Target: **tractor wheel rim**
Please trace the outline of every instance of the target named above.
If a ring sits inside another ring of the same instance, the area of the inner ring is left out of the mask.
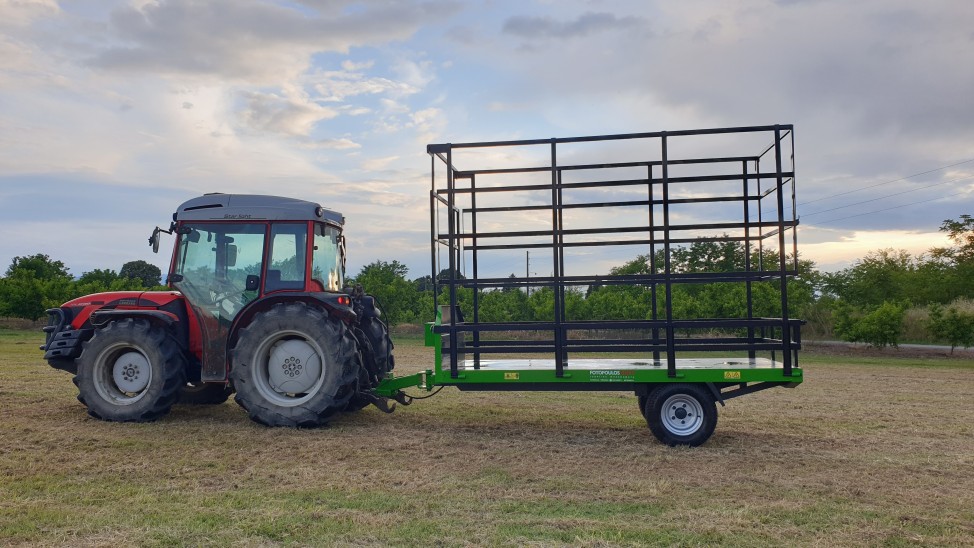
[[[661,422],[667,430],[676,435],[685,436],[691,435],[702,427],[704,419],[702,404],[695,398],[686,394],[676,394],[665,400],[660,411]]]
[[[105,400],[116,405],[131,405],[141,400],[146,394],[152,379],[152,367],[148,359],[141,350],[124,343],[120,343],[107,348],[97,357],[93,373],[96,392]]]
[[[252,370],[252,379],[257,390],[268,402],[284,407],[295,407],[303,404],[311,399],[317,394],[324,382],[327,372],[328,364],[325,360],[323,351],[318,343],[306,337],[303,333],[296,331],[281,331],[265,339],[260,344],[256,353]],[[302,356],[298,355],[296,359],[289,355],[287,360],[282,360],[282,363],[271,363],[272,354],[276,346],[286,342],[293,348],[300,349],[299,352],[316,356],[320,363],[317,371],[311,370],[312,378],[299,384],[301,392],[282,391],[276,384],[275,377],[271,372],[271,368],[280,368],[292,374],[299,372],[303,374],[310,371],[303,368]]]

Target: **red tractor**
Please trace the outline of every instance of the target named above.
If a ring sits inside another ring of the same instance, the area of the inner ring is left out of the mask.
[[[371,392],[394,367],[393,346],[376,300],[357,289],[345,289],[343,216],[312,202],[273,196],[208,194],[180,205],[168,230],[156,228],[148,241],[157,253],[162,232],[176,235],[168,278],[169,291],[111,292],[80,297],[48,311],[50,322],[46,329],[45,358],[52,367],[73,373],[79,396],[91,416],[108,421],[150,422],[166,414],[175,403],[220,404],[235,392],[235,400],[259,423],[275,426],[318,426],[336,412],[356,410],[372,403],[388,412],[395,405]]]

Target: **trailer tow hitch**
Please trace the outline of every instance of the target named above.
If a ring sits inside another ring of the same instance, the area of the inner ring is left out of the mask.
[[[384,397],[380,397],[370,392],[364,392],[360,395],[370,402],[369,403],[375,406],[384,413],[390,414],[394,412],[396,407],[396,402]]]

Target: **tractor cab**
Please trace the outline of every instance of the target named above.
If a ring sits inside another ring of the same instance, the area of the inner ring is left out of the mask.
[[[182,293],[200,326],[200,347],[203,381],[225,379],[227,372],[227,340],[239,315],[252,304],[258,307],[276,295],[293,299],[296,293],[333,293],[337,296],[344,284],[344,247],[342,234],[343,216],[309,201],[273,196],[210,194],[187,201],[178,207],[169,232],[157,228],[150,239],[153,249],[157,249],[160,231],[174,233],[177,238],[168,277],[169,285]]]

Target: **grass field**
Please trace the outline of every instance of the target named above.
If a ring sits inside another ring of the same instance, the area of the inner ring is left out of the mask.
[[[711,441],[696,449],[663,447],[650,435],[630,393],[463,393],[452,389],[386,416],[373,408],[337,419],[331,427],[317,430],[268,429],[255,424],[232,402],[207,408],[178,407],[162,421],[149,424],[111,424],[89,418],[77,400],[69,374],[51,369],[41,360],[39,332],[0,330],[0,544],[59,545],[529,545],[917,545],[974,545],[974,360],[867,358],[805,355],[805,384],[793,390],[777,389],[727,402]],[[398,342],[397,361],[406,373],[430,366],[432,354],[413,338]]]

